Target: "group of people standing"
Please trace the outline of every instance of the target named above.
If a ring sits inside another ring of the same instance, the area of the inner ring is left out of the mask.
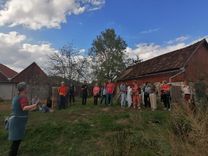
[[[143,104],[145,108],[149,108],[153,111],[157,109],[157,103],[161,102],[162,103],[164,104],[164,110],[166,110],[170,111],[171,109],[171,90],[173,86],[169,83],[166,81],[164,81],[160,83],[153,83],[147,82],[142,85],[140,85],[135,81],[131,83],[126,83],[122,82],[119,86],[120,101],[121,107],[126,107],[126,106],[135,108],[136,109],[140,109]],[[186,80],[185,80],[181,86],[181,90],[184,103],[183,107],[189,111],[191,111],[192,108],[194,104],[194,93],[193,89]]]
[[[94,104],[96,105],[98,104],[99,98],[100,96],[100,104],[111,105],[113,104],[113,96],[115,89],[115,84],[110,80],[106,83],[105,83],[100,87],[97,82],[96,84],[95,84],[93,88],[93,90]]]
[[[94,100],[94,105],[97,105],[98,103],[102,104],[104,103],[106,105],[112,105],[113,103],[113,96],[115,88],[115,84],[110,80],[106,83],[105,83],[101,86],[98,85],[98,83],[95,83],[95,84],[92,89],[92,90],[89,88],[87,84],[87,81],[84,81],[84,83],[81,88],[82,105],[86,105],[87,103],[87,99],[89,95],[89,92],[93,91],[92,92],[92,93]],[[100,102],[99,100],[100,98]]]
[[[84,81],[83,86],[82,84],[80,92],[81,90],[82,105],[86,105],[87,104],[87,100],[89,96],[89,92],[92,92],[92,94],[94,98],[94,104],[97,105],[99,101],[99,96],[100,98],[100,104],[112,105],[113,103],[113,96],[115,88],[115,84],[110,80],[106,83],[105,83],[100,87],[97,82],[92,89],[88,86],[87,81]],[[67,105],[67,103],[71,103],[70,104],[75,102],[75,89],[74,85],[68,86],[67,87],[63,81],[58,89],[59,101],[58,108],[61,109],[65,109]]]
[[[145,107],[151,107],[153,111],[156,107],[155,96],[153,96],[155,92],[155,88],[153,84],[147,83],[143,86],[139,86],[139,84],[135,81],[132,83],[126,83],[122,82],[119,87],[120,97],[121,103],[121,107],[126,107],[126,105],[129,107],[134,107],[132,108],[141,110],[142,103],[143,103]]]
[[[86,105],[89,94],[89,92],[92,93],[94,100],[94,104],[97,105],[98,103],[108,105],[112,105],[113,103],[113,98],[116,93],[120,94],[119,95],[120,103],[122,108],[127,107],[132,107],[135,109],[139,109],[139,110],[144,106],[145,108],[149,108],[153,111],[157,109],[157,104],[160,100],[164,105],[164,109],[170,111],[171,109],[170,102],[171,104],[171,87],[173,86],[166,81],[164,81],[160,83],[153,83],[147,82],[141,85],[136,81],[125,83],[127,82],[121,82],[116,88],[116,84],[110,80],[101,86],[99,86],[97,82],[92,88],[88,86],[87,81],[84,81],[83,86],[82,84],[81,89],[82,105]],[[59,99],[59,109],[65,109],[67,103],[71,103],[75,102],[75,89],[74,85],[67,87],[63,81],[58,89]],[[184,82],[184,83],[181,88],[183,95],[185,103],[190,103],[190,99],[192,98],[192,92],[190,87],[187,82]]]
[[[128,107],[132,107],[135,109],[139,109],[140,111],[142,104],[143,104],[145,108],[151,108],[152,110],[153,111],[157,109],[157,97],[159,96],[161,97],[161,101],[164,103],[165,109],[170,110],[170,87],[172,86],[165,81],[158,87],[153,83],[146,82],[145,84],[141,85],[140,85],[135,81],[132,82],[134,83],[126,83],[122,82],[119,86],[119,90],[121,107],[126,107],[126,104]]]

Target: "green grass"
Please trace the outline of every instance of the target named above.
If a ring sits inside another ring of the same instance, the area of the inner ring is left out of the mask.
[[[148,110],[139,111],[130,109],[122,109],[118,106],[107,107],[103,106],[95,106],[91,104],[84,106],[80,105],[79,102],[65,110],[57,111],[51,113],[31,112],[29,118],[26,134],[20,148],[20,152],[21,156],[97,156],[106,156],[111,155],[120,156],[137,155],[142,156],[167,155],[171,155],[171,149],[168,140],[169,119],[170,117],[168,112],[158,111],[153,112]],[[0,126],[0,156],[5,156],[7,155],[10,143],[7,139],[7,133],[3,128],[2,123]],[[0,113],[0,121],[3,121],[4,116],[9,114],[8,110]]]

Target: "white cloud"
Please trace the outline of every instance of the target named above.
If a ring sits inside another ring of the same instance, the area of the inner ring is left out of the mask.
[[[27,38],[25,35],[20,34],[16,32],[12,32],[8,33],[0,33],[0,58],[0,62],[18,71],[19,72],[20,71],[35,61],[36,62],[41,66],[44,67],[48,60],[48,55],[49,55],[58,51],[56,49],[52,47],[50,43],[32,44],[26,42]]]
[[[8,0],[4,5],[0,11],[0,26],[4,26],[7,25],[11,27],[22,25],[28,28],[36,30],[38,29],[45,28],[60,28],[61,24],[62,23],[66,23],[66,19],[67,15],[75,14],[76,15],[80,14],[86,11],[90,11],[99,9],[105,4],[105,0]]]
[[[128,53],[129,57],[134,58],[137,56],[139,56],[140,59],[145,60],[158,56],[171,51],[182,48],[187,44],[183,43],[179,43],[174,45],[171,45],[163,46],[152,43],[150,44],[144,43],[140,43],[142,44],[138,44],[135,49],[128,47],[127,50],[127,55]]]
[[[177,39],[167,41],[168,44],[173,44],[183,42],[189,39],[191,37],[187,36],[180,36],[176,38]]]
[[[4,44],[9,46],[13,45],[17,43],[20,43],[25,40],[26,36],[16,33],[18,32],[12,31],[14,32],[9,32],[8,34],[2,33],[0,33],[0,44],[3,45],[4,45]]]
[[[165,42],[166,44],[162,46],[163,45],[159,45],[154,43],[147,44],[149,43],[143,43],[137,44],[135,48],[127,47],[126,51],[128,56],[131,58],[136,58],[136,56],[140,56],[138,57],[143,60],[147,60],[160,55],[176,50],[192,44],[197,42],[205,38],[208,42],[208,36],[200,37],[199,38],[194,40],[187,44],[183,41],[185,41],[190,38],[185,36],[181,36],[173,40],[170,41],[175,41],[171,43]]]

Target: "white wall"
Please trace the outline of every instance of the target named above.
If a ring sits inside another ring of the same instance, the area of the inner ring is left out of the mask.
[[[4,100],[11,100],[16,93],[17,93],[16,89],[15,84],[7,83],[0,83],[0,98]]]

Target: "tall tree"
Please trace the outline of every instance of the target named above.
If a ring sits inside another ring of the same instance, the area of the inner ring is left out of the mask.
[[[97,38],[93,41],[92,46],[90,50],[90,55],[93,59],[93,64],[95,75],[98,80],[104,81],[110,79],[114,79],[118,76],[121,71],[125,69],[125,54],[127,46],[126,42],[119,36],[116,33],[114,29],[106,29],[106,30],[96,37]]]
[[[88,79],[88,69],[89,65],[88,58],[83,56],[79,50],[75,48],[70,44],[63,46],[59,51],[58,53],[55,53],[50,56],[49,57],[49,65],[48,70],[50,75],[59,76],[69,80],[84,81],[82,80]]]

